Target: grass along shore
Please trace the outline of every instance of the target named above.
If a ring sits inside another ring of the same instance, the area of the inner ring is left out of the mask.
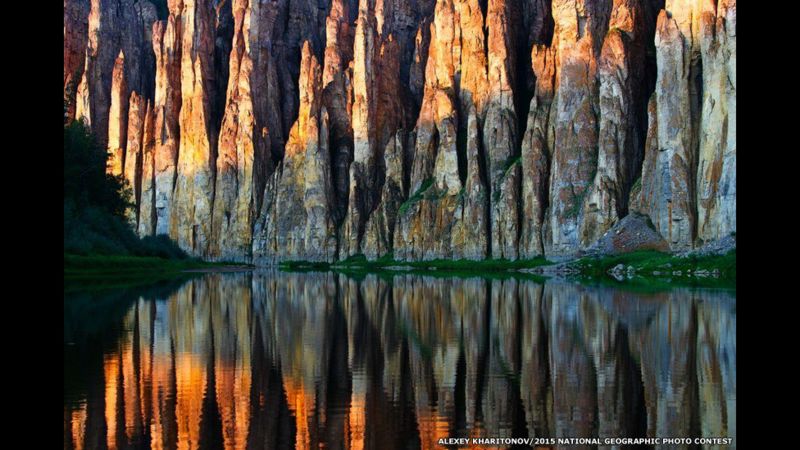
[[[64,282],[66,291],[93,288],[115,288],[146,284],[183,277],[188,278],[207,270],[240,268],[245,269],[253,267],[246,264],[226,262],[209,262],[194,258],[181,259],[123,255],[81,255],[64,253]]]
[[[678,257],[668,253],[653,251],[642,251],[610,256],[584,257],[560,263],[549,261],[544,258],[517,260],[492,259],[479,261],[463,260],[397,261],[390,254],[376,260],[369,260],[363,255],[357,255],[342,261],[333,263],[302,261],[287,261],[278,265],[285,271],[334,271],[346,273],[392,273],[436,274],[440,276],[493,276],[512,273],[539,275],[561,274],[569,278],[585,279],[602,281],[640,283],[692,285],[714,287],[735,287],[736,269],[736,250],[724,255]]]
[[[559,274],[571,279],[604,283],[650,286],[689,286],[735,288],[736,268],[736,251],[727,254],[697,257],[679,257],[666,253],[646,251],[611,256],[585,257],[557,264],[542,258],[519,260],[492,259],[479,261],[463,260],[398,261],[390,254],[376,260],[369,260],[363,255],[354,256],[340,262],[328,263],[301,261],[289,261],[278,264],[280,269],[293,272],[333,271],[357,277],[372,273],[387,276],[403,273],[442,277],[475,277],[506,278],[510,276],[531,277],[541,281],[546,276]],[[252,269],[253,265],[225,262],[209,262],[194,258],[168,259],[156,257],[64,254],[64,273],[65,285],[75,288],[90,286],[114,286],[146,283],[180,277],[190,277],[207,270],[224,269]]]

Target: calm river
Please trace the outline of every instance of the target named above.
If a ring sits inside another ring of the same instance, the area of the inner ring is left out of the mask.
[[[439,438],[510,437],[727,437],[736,438],[736,291],[676,289],[649,294],[563,282],[408,275],[352,277],[333,273],[255,272],[205,274],[191,280],[120,291],[64,294],[64,448],[69,449],[319,449],[436,449]],[[694,444],[664,448],[697,448]]]

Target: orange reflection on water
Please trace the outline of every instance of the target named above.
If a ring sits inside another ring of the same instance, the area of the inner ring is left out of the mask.
[[[735,436],[735,300],[715,295],[658,294],[646,299],[587,294],[586,290],[566,285],[527,287],[506,282],[455,282],[439,279],[396,279],[391,290],[380,279],[367,279],[360,284],[327,276],[290,276],[278,283],[282,291],[268,290],[269,283],[252,275],[223,276],[215,274],[188,283],[168,296],[134,300],[117,321],[115,339],[97,351],[85,377],[97,387],[65,406],[65,446],[71,450],[97,448],[197,449],[203,446],[231,450],[255,448],[338,449],[438,448],[439,439],[452,437],[571,436],[584,433]]]
[[[178,354],[176,358],[177,401],[176,412],[178,431],[178,450],[192,450],[198,448],[200,441],[200,424],[202,404],[206,388],[206,364],[200,356],[192,354]]]
[[[106,436],[108,449],[113,450],[117,449],[116,441],[117,419],[117,415],[119,411],[117,404],[119,389],[119,354],[111,354],[106,356],[104,365],[105,385],[105,414],[107,429],[108,431]]]
[[[303,387],[302,379],[291,377],[285,377],[283,381],[283,386],[285,391],[289,409],[293,414],[295,420],[296,426],[295,448],[299,450],[311,449],[311,439],[309,429],[309,419],[310,413],[314,406],[313,401],[313,392],[307,392]]]

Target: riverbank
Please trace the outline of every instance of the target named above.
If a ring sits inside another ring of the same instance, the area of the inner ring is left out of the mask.
[[[279,263],[280,268],[292,270],[374,271],[436,271],[452,273],[500,272],[517,271],[524,269],[530,269],[554,263],[543,258],[520,260],[493,259],[476,261],[463,259],[459,260],[453,260],[439,259],[427,261],[406,261],[394,260],[392,253],[376,260],[369,260],[363,255],[353,256],[345,260],[333,263],[302,261],[290,261]]]
[[[250,265],[226,262],[209,262],[193,258],[178,259],[121,255],[79,255],[64,253],[64,275],[65,291],[72,289],[84,289],[91,288],[96,289],[115,288],[147,284],[159,281],[196,276],[208,271],[252,269]]]
[[[736,250],[721,255],[705,255],[683,256],[654,251],[642,251],[618,255],[585,257],[558,263],[542,258],[522,260],[505,260],[501,259],[477,261],[464,260],[398,261],[389,254],[377,260],[368,260],[362,254],[343,261],[332,263],[301,261],[289,261],[278,264],[280,269],[293,272],[332,271],[358,277],[373,273],[389,276],[405,273],[441,277],[475,277],[505,278],[511,276],[542,279],[553,277],[572,279],[589,282],[636,285],[647,287],[682,285],[686,286],[736,288]],[[145,284],[163,280],[192,277],[211,271],[245,271],[253,269],[252,265],[223,262],[208,262],[193,258],[171,259],[150,257],[95,255],[89,256],[64,254],[65,288],[103,288]]]
[[[334,271],[348,274],[371,273],[408,273],[444,276],[499,276],[513,274],[568,278],[604,282],[639,284],[668,285],[672,284],[735,288],[736,270],[736,253],[735,249],[723,255],[678,255],[655,251],[642,251],[610,256],[584,257],[557,263],[543,258],[524,260],[487,260],[479,261],[463,260],[399,261],[388,255],[377,260],[368,260],[361,254],[340,262],[332,263],[301,261],[282,262],[279,266],[282,270],[297,271]]]

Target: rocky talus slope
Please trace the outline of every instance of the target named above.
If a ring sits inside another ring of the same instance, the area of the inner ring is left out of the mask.
[[[169,234],[185,250],[202,258],[267,264],[285,260],[337,261],[362,253],[372,260],[389,254],[403,260],[568,257],[586,251],[627,215],[646,216],[672,251],[685,252],[736,232],[736,0],[64,0],[64,97],[66,120],[85,119],[111,154],[108,170],[130,182],[136,206],[127,219],[140,235]]]

